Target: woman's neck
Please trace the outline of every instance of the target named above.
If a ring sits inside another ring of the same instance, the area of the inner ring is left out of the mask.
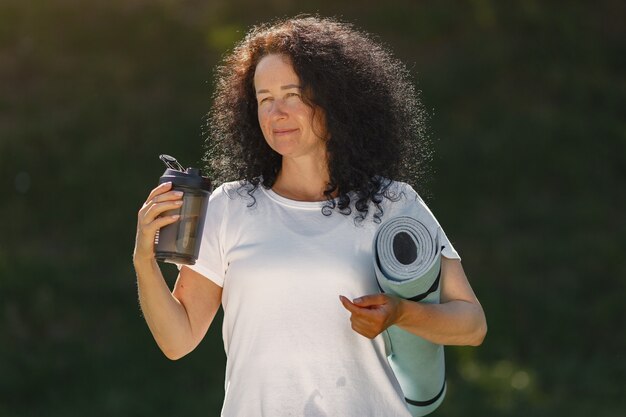
[[[293,159],[283,158],[281,169],[272,188],[274,192],[286,198],[299,201],[322,201],[328,198],[323,194],[327,187],[329,180],[329,175],[327,166],[324,160],[323,164],[318,160],[307,159],[298,161]]]

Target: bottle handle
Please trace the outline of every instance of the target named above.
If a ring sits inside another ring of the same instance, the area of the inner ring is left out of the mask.
[[[184,172],[185,170],[175,158],[169,155],[165,154],[160,154],[159,158],[166,166],[168,168],[179,171]]]

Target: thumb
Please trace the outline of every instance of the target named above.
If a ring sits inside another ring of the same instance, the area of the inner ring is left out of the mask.
[[[346,310],[350,311],[351,313],[355,313],[360,309],[352,303],[349,299],[344,296],[340,295],[339,297],[341,302]]]
[[[386,304],[387,302],[387,295],[380,293],[378,294],[365,295],[354,299],[352,302],[359,307],[368,307]]]

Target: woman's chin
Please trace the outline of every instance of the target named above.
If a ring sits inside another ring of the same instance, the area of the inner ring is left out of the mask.
[[[283,157],[292,156],[298,153],[298,148],[297,144],[290,141],[278,140],[273,143],[272,149],[276,152],[283,156]]]

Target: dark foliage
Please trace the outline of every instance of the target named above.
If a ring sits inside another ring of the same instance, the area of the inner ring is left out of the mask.
[[[217,322],[195,352],[177,362],[170,362],[159,352],[139,311],[131,260],[137,211],[163,171],[159,153],[174,154],[185,166],[202,164],[205,117],[214,89],[210,71],[251,25],[305,12],[337,16],[377,35],[408,67],[429,113],[434,153],[432,176],[424,176],[417,186],[456,247],[489,321],[488,337],[480,348],[446,348],[449,394],[435,416],[621,416],[626,406],[622,388],[626,375],[626,333],[622,331],[623,304],[626,299],[626,263],[622,260],[626,233],[625,154],[624,3],[616,1],[554,3],[533,1],[509,2],[389,1],[367,6],[361,1],[273,2],[276,6],[250,1],[173,2],[164,0],[112,0],[105,2],[3,0],[0,4],[0,265],[0,416],[218,416],[223,394],[224,355]],[[171,285],[177,270],[166,265],[163,270]]]

